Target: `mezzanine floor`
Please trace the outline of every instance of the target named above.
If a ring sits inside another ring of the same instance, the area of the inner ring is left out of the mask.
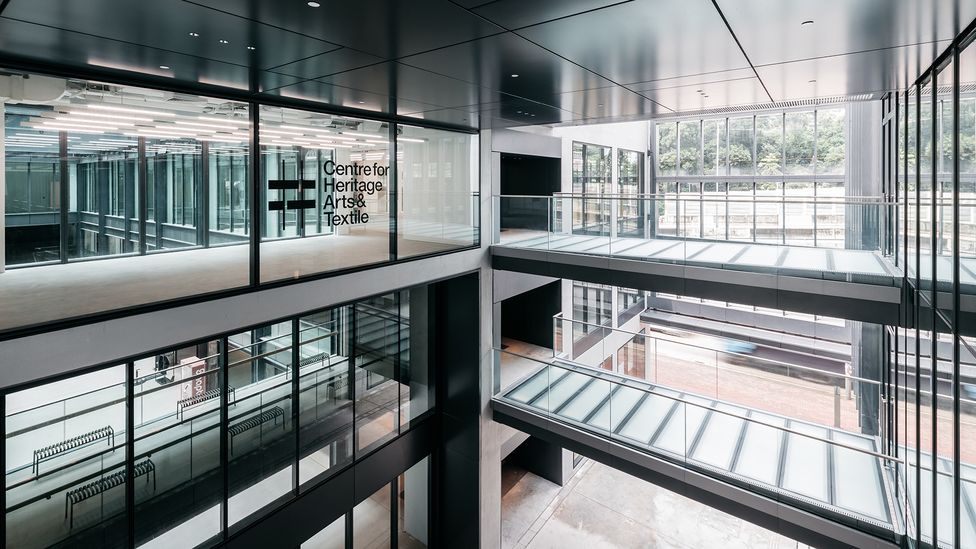
[[[0,331],[142,305],[243,287],[249,283],[249,247],[245,244],[154,253],[141,256],[125,256],[32,267],[14,268],[0,274]],[[331,235],[262,242],[261,247],[261,282],[290,279],[302,276],[386,262],[390,260],[389,232],[377,230],[356,230],[348,234]],[[438,223],[426,227],[414,222],[404,234],[412,238],[398,238],[399,258],[429,254],[471,245],[474,228],[457,226],[450,233]]]

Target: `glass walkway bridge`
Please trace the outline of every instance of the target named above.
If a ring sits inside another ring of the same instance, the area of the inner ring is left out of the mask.
[[[902,529],[896,494],[894,468],[899,461],[883,453],[877,438],[769,413],[597,369],[558,358],[546,362],[496,350],[496,361],[527,373],[494,396],[495,411],[512,406],[546,420],[566,424],[581,432],[610,440],[767,497],[892,541]]]

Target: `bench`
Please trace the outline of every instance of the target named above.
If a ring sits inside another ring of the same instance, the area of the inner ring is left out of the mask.
[[[177,402],[177,411],[180,422],[182,420],[185,409],[214,399],[219,398],[221,392],[219,388],[214,388],[198,395],[182,399]],[[228,394],[233,397],[235,389],[234,388],[229,388]]]
[[[70,518],[69,529],[73,528],[73,514],[75,505],[100,494],[110,489],[125,484],[126,471],[122,470],[111,474],[98,480],[91,482],[80,487],[66,492],[65,511],[65,520]],[[150,479],[148,475],[152,474],[153,490],[156,491],[156,481],[155,466],[151,459],[147,459],[134,465],[134,478],[146,476],[146,484]]]
[[[282,428],[285,430],[284,411],[280,406],[276,406],[228,427],[228,432],[230,435],[230,451],[233,455],[233,442],[235,437],[256,427],[260,426],[269,421],[273,421],[276,426],[278,418],[282,418]]]
[[[114,429],[110,426],[106,426],[89,432],[40,449],[34,450],[33,454],[32,473],[36,475],[39,473],[39,465],[42,460],[50,459],[69,451],[93,443],[102,439],[106,439],[110,447],[114,445]]]

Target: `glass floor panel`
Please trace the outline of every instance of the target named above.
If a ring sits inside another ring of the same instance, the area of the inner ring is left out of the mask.
[[[879,451],[876,438],[825,427],[732,405],[697,395],[676,392],[672,389],[563,361],[561,365],[542,369],[496,397],[540,412],[557,421],[561,417],[650,453],[682,458],[691,450],[691,458],[721,475],[723,471],[735,472],[738,479],[751,479],[761,486],[782,489],[777,493],[793,494],[802,501],[814,500],[847,516],[853,514],[866,523],[890,528],[893,514],[889,508],[889,472],[882,467],[880,458],[856,450]],[[976,497],[976,482],[965,482],[964,493],[971,499]],[[923,529],[931,530],[931,516],[923,513]],[[971,524],[964,535],[976,537]],[[923,484],[932,476],[923,470]],[[550,376],[553,380],[551,395],[547,389]],[[549,416],[549,403],[558,414]],[[796,433],[778,430],[774,426],[782,426]],[[564,376],[559,374],[567,370],[580,370]],[[828,444],[827,439],[850,448]],[[976,478],[975,470],[963,474]]]

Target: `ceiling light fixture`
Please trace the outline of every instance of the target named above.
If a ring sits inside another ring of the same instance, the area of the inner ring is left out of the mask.
[[[306,3],[309,7],[316,8],[320,7],[321,4],[318,2],[314,1],[310,1]]]
[[[252,46],[247,46],[247,49],[251,51],[257,50],[256,49],[256,47]]]
[[[514,73],[510,75],[512,76],[510,77],[514,78],[518,78],[519,76],[519,74]]]
[[[806,20],[801,23],[801,27],[809,26],[814,24],[814,21],[812,20]]]
[[[170,66],[164,65],[160,65],[159,68],[165,70],[169,70],[170,68]]]
[[[375,134],[371,134],[354,132],[343,132],[343,135],[357,137],[377,139],[383,139],[383,136]]]
[[[195,32],[189,32],[189,36],[192,37],[198,37],[200,36],[199,33]]]
[[[219,43],[224,44],[229,44],[229,41],[228,41],[224,39],[220,39],[219,42]]]
[[[809,83],[816,83],[817,81],[816,79],[812,79],[807,82]]]
[[[156,116],[173,117],[176,115],[171,112],[155,111],[138,109],[102,104],[92,104],[87,106],[88,109],[114,111]]]

